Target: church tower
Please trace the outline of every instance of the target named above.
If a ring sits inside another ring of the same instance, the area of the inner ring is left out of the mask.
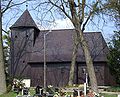
[[[39,34],[40,31],[32,18],[28,10],[26,9],[24,12],[16,22],[10,27],[11,31],[11,61],[10,72],[13,77],[24,77],[29,76],[30,68],[28,64],[28,62],[30,58],[30,56],[32,52],[32,47],[34,46],[35,42],[36,39]],[[25,74],[24,72],[25,70]]]

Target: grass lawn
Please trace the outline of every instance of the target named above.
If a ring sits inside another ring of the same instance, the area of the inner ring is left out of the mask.
[[[2,95],[0,95],[0,97],[16,97],[17,95],[17,94],[13,92],[8,92],[10,93],[6,93]],[[117,97],[117,95],[115,94],[102,93],[101,96],[108,97]],[[35,93],[35,92],[34,88],[30,88],[30,95],[34,95]],[[69,94],[68,92],[67,94]]]
[[[6,93],[2,95],[0,95],[0,97],[16,97],[16,95],[18,95],[13,92],[8,92],[10,93]]]
[[[13,92],[8,92],[10,93],[7,93],[0,95],[0,97],[16,97],[17,95],[17,94]],[[30,94],[33,95],[35,94],[35,92],[33,88],[30,89]]]
[[[2,95],[0,95],[0,97],[16,97],[16,94],[12,92],[7,93]],[[102,96],[107,97],[117,97],[117,95],[111,94],[101,94]]]
[[[106,89],[106,91],[111,92],[120,92],[120,87],[116,86],[117,87],[111,86],[110,88]]]
[[[101,94],[101,96],[108,97],[117,97],[117,95],[115,94]]]

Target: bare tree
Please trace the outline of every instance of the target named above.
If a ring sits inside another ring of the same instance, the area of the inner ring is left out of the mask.
[[[50,7],[48,11],[47,8],[49,7],[45,8],[46,11],[47,9],[46,14],[51,12],[52,13],[51,9],[54,9],[55,12],[54,6],[55,7],[57,8],[56,10],[62,15],[70,19],[76,31],[75,35],[74,36],[74,44],[72,56],[71,67],[69,81],[69,83],[67,84],[72,85],[73,83],[73,82],[75,67],[76,57],[79,44],[81,45],[84,52],[86,62],[91,84],[91,88],[94,89],[92,90],[98,93],[97,81],[96,78],[93,65],[92,57],[91,57],[88,45],[84,37],[83,33],[85,29],[86,25],[93,15],[94,15],[97,8],[97,7],[99,0],[95,0],[95,1],[96,2],[91,5],[87,4],[86,0],[81,0],[83,1],[77,0],[78,1],[72,0],[47,0],[43,2],[38,3],[40,4],[36,6],[36,9],[40,6],[44,4],[48,5]],[[50,4],[52,4],[51,8],[50,5]]]
[[[5,79],[6,81],[5,75],[4,65],[5,66],[4,60],[3,47],[2,34],[2,19],[1,6],[1,0],[0,1],[0,94],[2,94],[6,92],[6,82]]]
[[[13,0],[5,1],[0,0],[0,56],[1,54],[0,59],[0,76],[1,74],[0,79],[0,83],[1,81],[0,86],[0,94],[1,94],[5,93],[7,89],[6,90],[6,85],[5,70],[5,64],[4,55],[3,46],[2,33],[3,35],[2,30],[3,32],[2,23],[3,23],[2,18],[4,13],[11,8],[15,6],[20,5],[26,2],[26,1],[18,3],[14,3]]]
[[[78,5],[78,13],[75,6],[75,1],[73,0],[69,0],[69,4],[72,18],[71,19],[72,22],[75,28],[77,35],[77,39],[79,39],[79,41],[83,49],[85,55],[86,65],[87,63],[87,68],[90,79],[91,87],[93,90],[94,91],[98,93],[97,81],[96,78],[93,65],[92,59],[90,54],[88,45],[83,35],[83,32],[88,21],[95,10],[96,7],[98,3],[98,1],[96,2],[92,10],[90,11],[88,16],[85,22],[83,23],[85,17],[84,18],[85,12],[84,13],[85,9],[85,4],[86,4],[85,0],[82,0],[82,5]],[[73,66],[76,64],[71,64],[71,68],[72,67],[70,72],[72,75],[73,71],[72,68],[76,66]],[[72,80],[70,75],[69,82],[69,84],[72,84]],[[73,51],[73,55],[76,56],[76,55]],[[78,4],[80,4],[80,1],[78,0]],[[75,60],[72,60],[73,63]],[[77,51],[77,50],[78,49],[74,50]],[[79,12],[82,11],[81,13]],[[83,27],[82,25],[83,24]]]

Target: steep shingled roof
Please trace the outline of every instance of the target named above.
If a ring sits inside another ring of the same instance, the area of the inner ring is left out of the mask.
[[[18,28],[23,27],[23,28],[27,27],[30,28],[34,28],[39,31],[40,31],[35,23],[28,10],[26,9],[20,17],[10,28],[10,29],[13,28]]]
[[[75,32],[75,30],[73,29],[63,29],[61,30],[52,30],[46,37],[46,61],[49,62],[64,62],[71,61],[72,57],[73,45],[73,35]],[[106,61],[106,55],[108,51],[108,49],[104,39],[101,33],[99,32],[85,32],[84,35],[89,46],[90,52],[92,57],[94,61],[98,62],[99,61]],[[31,57],[29,61],[32,62],[43,62],[43,41],[44,43],[43,35],[49,31],[47,30],[41,30],[41,32],[37,38],[34,47],[32,49]],[[77,61],[80,62],[85,62],[84,54],[82,49],[80,45],[79,47],[77,57]]]

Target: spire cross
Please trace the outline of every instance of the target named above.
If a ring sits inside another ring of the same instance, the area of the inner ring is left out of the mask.
[[[26,1],[26,9],[28,9],[28,4],[27,0]]]
[[[26,9],[28,9],[28,4],[26,4]]]

